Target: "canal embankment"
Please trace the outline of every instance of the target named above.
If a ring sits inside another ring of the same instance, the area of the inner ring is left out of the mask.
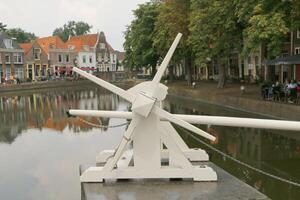
[[[239,110],[276,118],[294,120],[300,120],[300,105],[297,105],[263,100],[260,94],[259,86],[254,84],[243,84],[245,91],[241,92],[240,88],[242,84],[228,84],[224,89],[217,89],[216,82],[208,81],[202,81],[197,83],[195,87],[187,86],[186,82],[182,81],[175,81],[177,82],[167,83],[169,95],[177,96],[183,98],[187,98],[195,100]],[[29,93],[51,89],[58,89],[60,88],[90,86],[95,84],[87,80],[71,81],[61,80],[59,81],[53,81],[29,83],[23,83],[19,85],[14,84],[10,85],[0,85],[0,96],[7,95],[13,95],[23,93]],[[114,82],[122,87],[127,88],[137,84],[141,81],[137,80],[127,80],[125,81]]]
[[[252,84],[244,84],[242,85],[246,88],[244,92],[241,92],[240,88],[242,84],[228,84],[225,88],[221,89],[217,89],[217,86],[215,82],[200,82],[194,87],[187,86],[186,83],[180,82],[178,83],[172,83],[168,84],[169,90],[169,95],[173,95],[178,96],[182,98],[187,98],[196,100],[208,103],[248,112],[255,113],[266,116],[275,118],[293,120],[300,120],[300,105],[290,104],[280,102],[270,101],[263,100],[260,94],[260,89],[258,85]]]

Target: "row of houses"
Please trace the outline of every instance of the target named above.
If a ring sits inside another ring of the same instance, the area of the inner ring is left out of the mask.
[[[29,43],[18,44],[13,38],[9,38],[5,33],[0,33],[0,68],[1,82],[9,81],[13,79],[36,81],[50,78],[51,77],[59,77],[72,76],[72,67],[78,67],[90,73],[99,74],[103,72],[119,72],[124,70],[122,64],[124,57],[124,53],[114,50],[106,40],[105,33],[101,32],[96,34],[89,34],[69,37],[68,41],[64,42],[57,36],[54,36],[39,38]]]
[[[258,81],[271,81],[273,82],[278,81],[283,83],[286,80],[300,80],[300,30],[289,33],[286,41],[282,47],[281,53],[274,59],[267,59],[267,53],[266,47],[262,45],[254,51],[247,56],[242,56],[240,52],[233,52],[228,62],[227,73],[228,77],[234,79],[240,79],[247,80],[251,82]],[[209,59],[207,63],[203,66],[194,68],[195,72],[195,79],[218,79],[218,63],[213,60],[215,59]]]

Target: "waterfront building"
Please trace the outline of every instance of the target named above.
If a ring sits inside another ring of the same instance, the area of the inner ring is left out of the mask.
[[[23,59],[24,51],[17,43],[13,38],[8,37],[5,33],[1,32],[0,33],[0,83],[5,82],[9,82],[16,78],[20,80],[24,80],[24,72]]]
[[[88,72],[88,73],[92,73],[97,70],[96,55],[96,51],[95,51],[98,38],[98,34],[87,34],[85,35],[77,36],[73,36],[69,38],[69,39],[66,43],[68,49],[74,50],[77,54],[76,58],[75,59],[76,66],[77,66],[81,69]]]
[[[49,72],[56,77],[64,77],[72,74],[72,68],[73,66],[74,68],[77,55],[77,53],[74,49],[69,47],[57,36],[49,36],[51,37],[42,38],[38,39],[38,42],[44,51],[47,53],[49,61],[51,71]]]
[[[24,51],[25,72],[25,78],[31,81],[47,80],[46,79],[50,77],[49,63],[48,56],[46,52],[44,50],[39,44],[38,40],[36,40],[30,43],[24,43],[20,44],[21,47]]]
[[[101,72],[113,72],[117,71],[117,54],[116,52],[106,40],[106,38],[103,32],[101,32],[98,34],[98,38],[96,46],[96,51],[97,69]]]
[[[294,31],[290,33],[288,39],[284,44],[282,48],[282,52],[276,58],[272,60],[267,60],[265,64],[266,74],[266,80],[273,81],[277,81],[277,80],[283,83],[286,80],[292,80],[290,79],[300,80],[300,30],[296,31]]]

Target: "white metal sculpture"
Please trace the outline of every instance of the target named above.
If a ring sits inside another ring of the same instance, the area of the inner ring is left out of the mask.
[[[125,99],[132,104],[132,112],[87,110],[69,110],[70,114],[76,116],[87,116],[132,119],[119,145],[116,150],[106,150],[100,153],[97,157],[97,162],[104,163],[104,166],[90,167],[81,174],[81,182],[101,182],[106,179],[126,179],[149,178],[190,178],[196,181],[217,181],[217,175],[213,169],[205,165],[196,166],[192,165],[191,161],[208,161],[208,155],[203,149],[189,149],[170,122],[178,125],[203,137],[213,141],[215,137],[189,123],[229,126],[245,127],[277,129],[296,130],[300,130],[300,122],[256,119],[224,117],[185,115],[177,115],[169,113],[161,108],[161,104],[167,94],[167,87],[160,83],[161,79],[178,44],[182,35],[179,33],[173,43],[152,81],[144,82],[133,87],[128,90],[124,90],[112,84],[83,71],[77,68],[73,68],[74,71],[101,86]],[[168,160],[168,165],[162,165],[162,160]],[[128,145],[131,141],[133,144],[133,148],[129,150]]]

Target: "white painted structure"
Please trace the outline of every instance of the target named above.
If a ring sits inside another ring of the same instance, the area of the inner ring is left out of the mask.
[[[78,57],[77,62],[78,60],[78,66],[80,66],[80,68],[84,68],[84,70],[90,73],[94,72],[93,71],[92,69],[94,69],[96,71],[97,68],[96,55],[94,48],[91,48],[87,46],[87,50],[78,52]]]
[[[203,137],[213,141],[217,138],[189,123],[202,124],[266,128],[284,129],[291,130],[300,130],[300,122],[238,118],[224,117],[181,115],[174,115],[162,109],[161,105],[167,94],[167,87],[160,82],[163,75],[182,35],[178,34],[170,49],[152,81],[141,83],[128,90],[124,90],[77,68],[73,68],[74,71],[132,103],[132,112],[108,111],[84,110],[69,110],[70,115],[83,116],[108,117],[131,119],[131,122],[116,150],[107,150],[100,153],[97,157],[98,162],[104,162],[104,166],[90,167],[84,171],[80,178],[81,182],[103,182],[104,179],[126,179],[149,178],[190,178],[196,181],[217,181],[217,175],[213,169],[205,165],[196,166],[191,164],[191,161],[207,161],[208,157],[205,151],[197,149],[189,149],[173,127],[170,122],[178,125]],[[161,164],[164,159],[168,159],[168,165],[164,166]],[[129,149],[130,143],[133,143],[133,150]],[[133,159],[133,165],[130,164]]]

